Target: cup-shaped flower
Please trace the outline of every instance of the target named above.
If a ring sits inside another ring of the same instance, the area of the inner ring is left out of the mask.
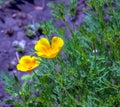
[[[64,42],[62,38],[55,36],[52,38],[51,45],[50,42],[45,38],[41,38],[40,41],[39,39],[35,45],[36,54],[41,57],[48,58],[55,58],[56,56],[60,51],[64,44]]]
[[[39,66],[40,62],[35,59],[38,59],[34,56],[31,56],[28,55],[21,57],[16,67],[17,67],[17,70],[24,72],[30,72],[35,68]]]

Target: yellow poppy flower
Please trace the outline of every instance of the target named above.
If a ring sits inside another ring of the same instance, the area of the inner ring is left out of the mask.
[[[35,68],[39,66],[40,62],[36,61],[37,58],[34,56],[30,57],[32,56],[25,56],[21,57],[21,59],[19,61],[19,62],[16,67],[17,67],[17,70],[19,70],[23,72],[30,72]]]
[[[59,37],[55,36],[52,38],[51,46],[49,42],[46,38],[40,38],[42,39],[38,40],[35,46],[36,54],[39,56],[46,58],[55,58],[56,56],[59,52],[63,46],[64,45],[64,41]]]

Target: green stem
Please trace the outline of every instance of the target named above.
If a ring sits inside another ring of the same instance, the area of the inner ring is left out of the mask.
[[[39,76],[33,69],[33,71],[35,75],[38,79],[39,81]]]
[[[66,23],[65,17],[63,20],[65,24],[69,30],[73,39],[75,45],[75,36],[70,26],[69,25],[67,21]]]
[[[61,87],[66,93],[69,97],[70,99],[74,101],[76,105],[78,105],[82,106],[83,105],[72,96],[71,95],[66,89],[63,85],[64,84],[59,83],[59,84]]]
[[[18,94],[20,98],[26,106],[26,102],[25,97],[23,92],[21,91],[22,93],[21,95],[20,91],[21,89],[22,91],[22,87],[20,83],[20,82],[15,73],[14,74],[14,79],[16,83],[17,91]]]
[[[69,97],[72,101],[74,101],[76,105],[78,105],[82,106],[83,105],[72,96],[71,95],[66,89],[63,85],[61,80],[59,83],[59,81],[57,82],[65,92]],[[57,79],[59,77],[60,79],[60,74],[59,71],[57,77],[58,75]]]

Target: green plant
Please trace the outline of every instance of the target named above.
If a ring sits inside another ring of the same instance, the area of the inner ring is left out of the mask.
[[[60,54],[56,58],[52,59],[48,59],[42,58],[40,66],[33,72],[29,74],[21,76],[24,82],[21,86],[18,91],[21,95],[17,94],[18,98],[21,96],[22,99],[18,99],[17,101],[11,101],[15,107],[59,107],[57,106],[64,107],[77,107],[75,106],[82,107],[119,107],[120,103],[120,51],[119,47],[120,43],[120,34],[119,29],[120,19],[119,15],[120,11],[120,3],[118,0],[112,1],[114,0],[90,0],[85,3],[90,7],[91,10],[84,9],[86,16],[83,24],[79,25],[80,26],[74,25],[75,29],[71,28],[65,17],[71,11],[67,11],[71,8],[66,7],[65,3],[61,2],[57,3],[52,2],[52,3],[48,5],[52,7],[53,20],[51,21],[45,22],[39,25],[43,28],[43,32],[49,40],[53,34],[56,34],[63,38],[65,42],[64,46]],[[66,26],[69,30],[70,34],[70,38],[66,38],[65,33],[65,28],[61,28],[60,26],[55,26],[54,22],[52,22],[56,20],[61,20]],[[5,88],[10,91],[15,92],[11,89]],[[72,3],[70,3],[70,7],[72,7]],[[9,78],[17,78],[16,76]],[[9,81],[5,81],[5,83],[9,83]],[[106,17],[107,16],[110,18],[106,19]],[[13,84],[13,89],[15,88]],[[78,5],[75,5],[74,8]]]
[[[40,31],[39,26],[39,24],[37,23],[33,23],[35,24],[28,24],[26,27],[25,25],[26,35],[31,38],[35,36],[37,33],[39,29]]]

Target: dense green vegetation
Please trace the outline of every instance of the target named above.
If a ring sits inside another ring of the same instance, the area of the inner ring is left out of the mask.
[[[63,39],[65,44],[62,49],[60,54],[55,58],[51,59],[42,58],[40,66],[33,72],[26,74],[22,76],[20,81],[16,75],[12,77],[8,75],[4,74],[2,76],[4,79],[6,86],[6,91],[10,94],[12,98],[6,99],[6,103],[10,103],[14,105],[14,107],[119,107],[120,105],[120,4],[119,0],[89,0],[85,3],[91,8],[88,10],[83,8],[83,10],[86,15],[84,22],[80,25],[75,25],[73,21],[74,28],[72,28],[66,20],[65,16],[70,14],[71,18],[75,18],[77,14],[77,0],[70,0],[69,9],[64,2],[60,2],[56,3],[52,2],[48,4],[52,9],[53,19],[40,23],[38,28],[42,29],[45,36],[47,38],[50,40],[53,35],[57,35]],[[64,28],[54,23],[57,20],[60,20],[67,26]],[[66,28],[69,29],[70,35],[66,35]],[[19,83],[22,79],[23,84]]]

